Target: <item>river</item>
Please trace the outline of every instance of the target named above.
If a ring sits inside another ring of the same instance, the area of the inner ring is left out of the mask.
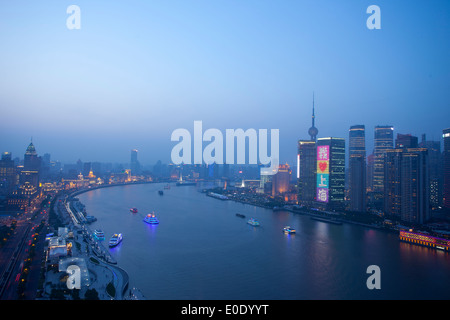
[[[265,300],[332,299],[450,299],[450,254],[441,251],[400,242],[396,234],[350,224],[338,225],[312,220],[306,215],[284,211],[275,211],[236,202],[216,199],[199,192],[196,186],[172,186],[161,195],[157,191],[163,189],[163,184],[140,184],[98,189],[77,195],[89,214],[99,219],[91,225],[92,230],[99,228],[105,232],[106,241],[115,233],[123,233],[124,240],[118,247],[111,249],[111,253],[121,267],[129,273],[131,287],[137,286],[147,299],[168,300]],[[368,277],[367,268],[372,265],[379,265],[381,288],[369,290],[366,284]],[[144,215],[154,211],[160,221],[159,225],[150,225],[143,222]],[[286,224],[296,229],[296,234],[286,235],[281,231]],[[246,223],[250,216],[258,219],[261,225],[257,228]],[[136,207],[139,212],[134,214],[129,211],[130,207]],[[237,217],[236,213],[244,214],[246,218]]]

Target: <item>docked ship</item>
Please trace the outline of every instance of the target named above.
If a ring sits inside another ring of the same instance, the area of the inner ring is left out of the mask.
[[[342,225],[342,222],[334,218],[320,217],[314,216],[309,219],[314,220],[322,222],[330,223],[338,225]]]
[[[247,223],[253,226],[259,226],[260,224],[256,219],[252,218],[250,218]]]
[[[399,240],[405,242],[437,249],[442,250],[448,252],[450,251],[450,240],[436,237],[423,233],[413,232],[412,230],[406,231],[403,230],[399,232]]]
[[[283,232],[286,234],[292,234],[296,233],[296,230],[290,227],[290,226],[286,226],[283,228]]]
[[[135,213],[139,212],[138,211],[137,208],[132,208],[131,207],[130,212]]]
[[[145,222],[149,224],[159,224],[159,220],[157,218],[154,213],[150,213],[152,214],[147,214],[147,216],[142,220]]]
[[[123,239],[123,237],[121,233],[117,234],[114,234],[109,241],[109,247],[114,247],[121,243]]]
[[[94,237],[98,240],[105,240],[105,236],[103,231],[99,229],[96,229],[94,232]]]

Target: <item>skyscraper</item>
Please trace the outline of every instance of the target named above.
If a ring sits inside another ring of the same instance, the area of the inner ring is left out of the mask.
[[[345,138],[339,138],[329,137],[327,138],[321,138],[317,140],[317,176],[316,201],[327,209],[336,210],[344,209],[345,205],[344,201],[345,185]]]
[[[26,150],[24,157],[24,165],[22,170],[20,174],[20,186],[28,185],[34,188],[38,188],[39,184],[40,159],[37,155],[36,148],[31,141]]]
[[[396,148],[387,150],[385,156],[385,180],[384,209],[386,214],[399,217],[401,220],[412,223],[424,223],[430,219],[429,196],[428,159],[427,149],[423,148]]]
[[[350,127],[349,134],[349,187],[350,209],[352,211],[366,212],[366,167],[365,132],[365,125],[355,125]]]
[[[443,200],[443,204],[445,208],[450,208],[450,128],[448,128],[443,130],[444,148],[444,181]]]
[[[430,206],[435,209],[442,206],[443,184],[442,167],[441,141],[427,141],[424,133],[422,136],[422,140],[419,144],[419,148],[426,148],[428,151],[428,164],[429,178],[430,200]]]
[[[131,173],[132,175],[136,175],[140,173],[140,164],[138,160],[138,151],[137,149],[133,149],[132,151],[131,149],[131,162],[130,160]]]
[[[410,134],[397,134],[397,137],[395,141],[395,148],[417,148],[418,146],[418,137],[413,136]]]
[[[297,167],[298,203],[309,207],[313,204],[316,194],[316,163],[317,159],[316,150],[316,142],[307,140],[299,140],[298,144]]]
[[[0,162],[0,195],[6,195],[11,194],[14,189],[16,185],[16,168],[9,152],[3,152]]]
[[[374,157],[373,180],[373,191],[381,195],[384,193],[384,155],[386,151],[393,148],[393,134],[394,128],[391,126],[375,126],[374,145]]]

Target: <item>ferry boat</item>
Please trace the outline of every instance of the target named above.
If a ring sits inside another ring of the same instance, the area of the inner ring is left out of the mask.
[[[260,224],[256,219],[252,218],[250,218],[247,223],[253,226],[259,226]]]
[[[150,224],[159,224],[159,220],[157,218],[154,213],[150,213],[152,214],[149,214],[145,217],[143,221]]]
[[[137,208],[132,208],[131,207],[130,212],[135,213],[139,212],[138,211]]]
[[[98,229],[97,228],[94,232],[94,237],[98,240],[104,240],[105,238],[104,232],[102,230]]]
[[[283,232],[286,234],[291,234],[296,233],[296,230],[290,227],[290,226],[286,226],[283,228]]]
[[[407,231],[403,230],[399,232],[399,240],[405,242],[437,249],[442,250],[448,252],[450,251],[450,240],[436,237],[424,233],[414,232],[411,230]]]
[[[93,216],[88,215],[84,218],[86,218],[86,222],[89,223],[91,223],[97,221],[97,218]]]
[[[117,234],[114,234],[109,241],[109,247],[114,247],[121,243],[123,239],[123,237],[121,233]]]

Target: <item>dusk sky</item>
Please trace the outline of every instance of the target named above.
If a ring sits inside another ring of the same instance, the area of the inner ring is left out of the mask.
[[[450,2],[446,0],[420,1],[356,1],[244,0],[70,1],[14,1],[0,2],[0,152],[8,151],[22,159],[32,136],[38,154],[50,153],[53,160],[69,163],[78,161],[129,162],[131,149],[139,149],[139,161],[145,165],[161,160],[167,163],[174,143],[170,139],[173,130],[186,127],[193,135],[194,120],[202,120],[204,129],[280,129],[280,161],[295,164],[297,139],[309,139],[308,129],[311,125],[312,97],[315,93],[317,137],[348,137],[349,126],[357,124],[365,124],[368,154],[372,152],[374,126],[387,124],[395,127],[394,133],[410,133],[419,137],[425,132],[428,140],[441,140],[442,129],[450,127]],[[74,4],[81,8],[81,30],[70,30],[66,27],[67,7]],[[366,25],[368,7],[374,4],[381,8],[381,30],[369,30]]]

